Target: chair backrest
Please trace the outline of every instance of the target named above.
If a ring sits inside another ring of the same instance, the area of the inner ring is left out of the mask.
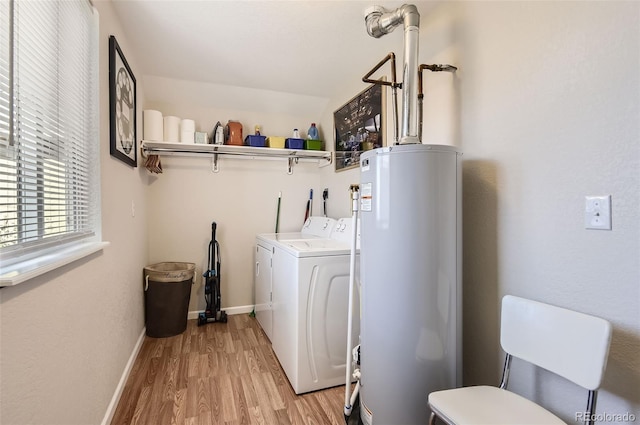
[[[508,295],[503,298],[501,324],[501,343],[503,351],[564,377],[589,390],[596,390],[600,386],[606,365],[611,337],[611,324],[603,319],[563,308]]]

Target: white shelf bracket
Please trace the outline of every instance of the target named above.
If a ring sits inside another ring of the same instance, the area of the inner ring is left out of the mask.
[[[219,172],[218,157],[219,156],[217,152],[213,154],[212,161],[212,171],[213,173],[217,173]]]
[[[291,157],[289,157],[288,160],[288,168],[287,173],[288,175],[292,175],[293,173],[293,167],[294,159],[297,164],[297,158]]]
[[[334,153],[332,152],[327,153],[329,154],[328,157],[323,158],[324,160],[325,161],[320,160],[318,165],[320,169],[321,168],[331,165],[333,162]]]

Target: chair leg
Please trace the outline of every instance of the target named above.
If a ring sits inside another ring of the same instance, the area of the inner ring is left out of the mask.
[[[586,413],[587,411],[588,417],[585,423],[588,425],[594,425],[595,423],[594,419],[597,399],[598,391],[596,390],[590,390],[588,394],[588,399]]]
[[[429,421],[429,425],[435,425],[435,420],[436,416],[433,411],[432,411],[430,415]]]

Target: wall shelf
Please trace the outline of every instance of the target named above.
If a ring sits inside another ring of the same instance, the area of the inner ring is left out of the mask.
[[[147,141],[143,140],[141,143],[141,149],[143,156],[153,155],[180,156],[212,156],[212,172],[219,172],[218,159],[219,155],[247,159],[265,160],[270,159],[283,159],[287,161],[287,170],[288,174],[292,174],[294,164],[300,161],[311,161],[318,162],[319,167],[327,166],[331,164],[333,159],[332,152],[325,151],[285,149],[262,147],[208,144],[189,144]]]

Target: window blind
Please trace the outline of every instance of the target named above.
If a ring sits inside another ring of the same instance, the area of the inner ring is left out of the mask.
[[[0,149],[4,150],[8,146],[10,123],[10,109],[9,111],[11,92],[9,82],[10,81],[11,57],[11,30],[9,18],[11,15],[12,3],[7,1],[0,1],[0,29]]]
[[[97,22],[93,9],[88,0],[47,1],[13,1],[0,1],[0,19],[2,51],[0,65],[0,253],[3,258],[11,258],[72,241],[92,238],[99,229],[99,207],[98,90],[97,67],[98,63]]]

